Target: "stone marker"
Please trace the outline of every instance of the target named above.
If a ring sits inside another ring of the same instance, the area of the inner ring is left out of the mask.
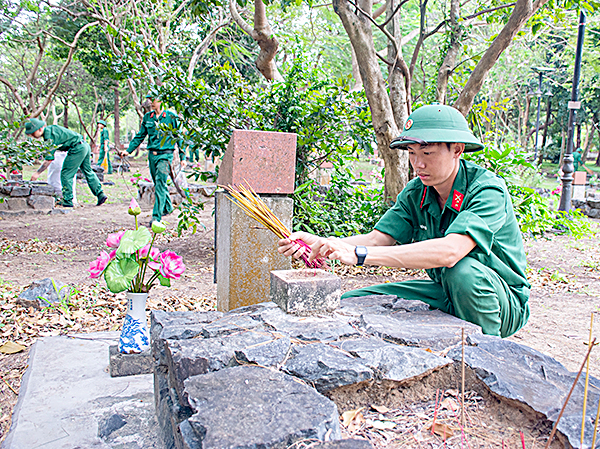
[[[239,207],[231,202],[227,193],[216,192],[216,267],[217,293],[217,309],[224,312],[240,307],[263,302],[269,298],[270,286],[270,271],[275,270],[291,269],[291,259],[277,252],[277,237],[243,212]],[[293,199],[285,197],[263,197],[262,199],[287,228],[292,228]]]
[[[190,427],[185,431],[186,425],[182,424],[183,447],[191,449],[244,448],[286,448],[298,441],[309,439],[324,440],[326,435],[333,440],[341,438],[337,406],[334,403],[311,388],[282,373],[254,366],[241,366],[192,377],[185,382],[185,390],[194,414],[187,421]]]
[[[230,201],[231,196],[224,192],[216,192],[215,197],[215,222],[216,246],[215,277],[217,284],[217,310],[227,311],[244,306],[264,302],[269,296],[270,271],[291,269],[291,259],[283,256],[277,252],[277,237],[243,212],[239,207]],[[291,133],[268,132],[243,130],[234,130],[219,170],[218,185],[239,185],[248,183],[257,194],[264,194],[261,198],[285,226],[290,229],[292,224],[293,200],[285,196],[294,192],[296,148],[296,135]]]
[[[296,146],[297,135],[293,133],[272,132],[249,130],[233,130],[233,132],[219,169],[218,185],[235,185],[249,183],[258,194],[290,194],[294,193]]]
[[[306,269],[304,270],[280,270],[271,272],[271,279],[270,298],[275,303],[285,312],[297,315],[309,315],[321,312],[330,312],[340,307],[341,281],[338,276],[320,269]]]
[[[46,278],[42,280],[32,282],[29,287],[20,294],[17,299],[17,303],[27,308],[32,307],[36,309],[40,309],[44,307],[52,306],[58,303],[70,293],[71,287],[58,280],[54,280],[50,278]]]
[[[118,345],[111,345],[109,348],[109,367],[111,377],[117,377],[144,374],[148,374],[153,372],[153,358],[149,350],[140,353],[130,354],[123,354],[118,351]]]

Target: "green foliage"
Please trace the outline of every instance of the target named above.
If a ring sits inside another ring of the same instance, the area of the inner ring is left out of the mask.
[[[184,231],[191,229],[193,234],[197,231],[198,227],[206,228],[204,224],[202,224],[198,218],[199,214],[204,208],[204,203],[192,201],[194,200],[188,194],[179,207],[179,211],[177,227],[178,236],[181,236]]]
[[[16,137],[23,125],[21,121],[10,122],[0,119],[0,172],[10,173],[14,170],[21,171],[25,165],[31,166],[42,156],[53,148],[53,145],[29,138],[20,139]]]
[[[504,178],[512,200],[514,211],[522,232],[527,236],[536,237],[542,237],[546,232],[566,233],[578,238],[590,236],[594,233],[587,217],[577,210],[570,211],[568,214],[562,211],[556,211],[552,209],[548,198],[544,198],[540,193],[533,188],[522,185],[524,179],[534,177],[537,173],[536,167],[527,161],[526,154],[519,147],[506,143],[499,148],[490,146],[483,151],[469,154],[465,154],[465,159],[470,160]]]
[[[131,286],[133,281],[136,277],[140,269],[140,265],[133,254],[127,256],[117,256],[117,258],[108,265],[104,273],[104,277],[110,292],[117,293],[128,290]]]
[[[361,178],[356,183],[349,165],[335,164],[330,186],[326,189],[318,185],[317,181],[311,179],[296,188],[293,196],[294,200],[294,216],[293,231],[305,231],[323,236],[330,236],[343,237],[370,232],[388,207],[384,199],[383,184],[367,185]]]

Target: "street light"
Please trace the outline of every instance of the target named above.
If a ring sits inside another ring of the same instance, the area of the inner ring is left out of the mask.
[[[537,109],[536,128],[534,150],[534,164],[537,160],[538,138],[539,132],[540,110],[540,106],[542,94],[542,79],[544,72],[547,73],[555,71],[552,68],[534,67],[533,70],[538,73],[539,79],[538,89],[535,93],[538,99],[537,104]]]

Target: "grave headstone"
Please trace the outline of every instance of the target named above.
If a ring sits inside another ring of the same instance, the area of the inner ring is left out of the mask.
[[[215,194],[216,202],[215,224],[216,242],[215,278],[217,285],[217,310],[227,311],[240,307],[263,302],[269,298],[270,272],[274,270],[284,270],[292,268],[290,260],[277,252],[277,237],[248,216],[236,205],[231,202],[229,194],[220,191]],[[287,228],[291,228],[293,208],[293,200],[285,195],[293,193],[296,144],[296,134],[256,131],[234,130],[219,171],[218,185],[232,185],[249,184]]]
[[[271,272],[271,300],[277,304],[284,312],[300,315],[308,315],[320,312],[330,312],[340,307],[341,289],[341,279],[335,275],[321,269],[310,269],[308,270],[280,270]]]

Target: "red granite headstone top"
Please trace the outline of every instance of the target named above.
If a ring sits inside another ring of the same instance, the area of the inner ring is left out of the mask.
[[[219,170],[218,185],[235,185],[244,184],[246,180],[257,193],[270,194],[291,194],[294,190],[296,149],[297,134],[290,133],[244,130],[234,130]]]

